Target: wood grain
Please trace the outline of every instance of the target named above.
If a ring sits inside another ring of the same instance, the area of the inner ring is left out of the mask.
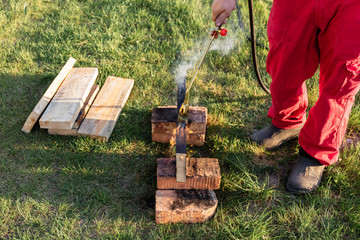
[[[175,130],[177,126],[177,106],[160,106],[153,109],[151,123],[152,121],[152,141],[157,142],[165,143],[169,143],[174,138]],[[206,131],[207,117],[207,109],[204,107],[196,107],[190,106],[189,118],[189,122],[186,128],[187,135],[186,137],[188,145],[203,146],[204,144]]]
[[[78,134],[78,128],[81,124],[85,116],[93,102],[97,95],[99,91],[99,85],[93,85],[89,94],[82,109],[81,110],[76,120],[72,129],[48,129],[48,133],[50,134],[63,135],[77,136]]]
[[[100,140],[106,142],[109,138],[115,126],[119,116],[129,96],[131,91],[134,84],[134,80],[130,79],[126,79],[115,77],[109,76],[94,102],[80,127],[78,131],[79,134]]]
[[[58,91],[46,109],[39,121],[41,128],[66,129],[72,129],[75,121],[95,81],[98,74],[98,68],[73,68],[62,84]]]
[[[176,182],[176,163],[175,158],[157,158],[157,185],[158,189],[220,189],[221,177],[220,168],[219,164],[218,159],[212,158],[186,158],[186,182]]]
[[[29,133],[38,120],[39,118],[46,108],[55,94],[62,83],[73,67],[76,61],[74,58],[70,57],[68,61],[67,62],[53,81],[48,88],[37,104],[32,111],[25,122],[22,128],[22,132]]]
[[[199,223],[204,222],[213,216],[215,212],[218,202],[215,192],[212,190],[157,190],[156,193],[155,218],[157,224],[180,223],[178,222],[187,223]]]
[[[187,134],[186,136],[186,140],[188,145],[201,146],[203,146],[205,143],[205,134]],[[171,142],[174,137],[174,134],[164,133],[152,133],[152,141],[162,143],[167,143]]]

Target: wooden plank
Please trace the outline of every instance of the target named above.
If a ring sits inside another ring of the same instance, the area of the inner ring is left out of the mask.
[[[152,121],[152,141],[156,142],[167,143],[171,142],[174,137],[177,126],[177,110],[176,106],[160,106],[153,109],[151,123]],[[207,109],[204,107],[196,107],[190,106],[189,118],[189,122],[186,128],[187,135],[186,137],[188,145],[203,146],[204,144],[206,131],[207,115]]]
[[[85,101],[84,105],[79,114],[74,124],[73,129],[78,129],[86,115],[95,99],[99,91],[99,85],[93,85],[88,96]]]
[[[221,177],[220,168],[219,164],[218,159],[212,158],[186,158],[186,182],[176,182],[176,163],[175,158],[157,158],[157,185],[158,189],[220,189]]]
[[[216,210],[218,202],[215,192],[212,190],[158,190],[156,194],[155,219],[157,224],[179,223],[179,222],[186,223],[199,223],[204,222],[213,216]]]
[[[72,129],[48,129],[48,133],[51,134],[60,135],[64,135],[77,136],[78,134],[78,128],[85,117],[85,116],[94,100],[96,97],[99,91],[99,85],[93,85],[89,94],[82,109],[81,110],[76,120]]]
[[[32,111],[25,122],[22,128],[22,132],[29,133],[40,117],[48,105],[60,86],[73,67],[76,61],[74,58],[70,57],[68,61],[67,62],[53,81]]]
[[[203,146],[205,143],[205,134],[187,134],[186,139],[188,145],[201,146]],[[152,133],[152,141],[162,143],[168,143],[172,141],[172,139],[174,136],[173,134],[161,133]]]
[[[51,102],[43,114],[39,121],[41,128],[66,129],[72,129],[75,121],[95,81],[98,74],[98,68],[73,68],[69,74],[66,78]]]
[[[78,131],[79,134],[100,140],[106,142],[109,138],[115,126],[119,116],[129,96],[131,91],[134,84],[134,80],[130,79],[126,79],[110,76],[109,76],[94,102],[80,127]]]

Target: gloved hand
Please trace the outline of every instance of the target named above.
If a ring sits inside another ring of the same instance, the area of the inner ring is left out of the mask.
[[[215,23],[216,26],[219,26],[226,23],[228,21],[226,20],[229,16],[230,18],[231,13],[236,7],[236,0],[214,0],[212,4],[212,19]]]

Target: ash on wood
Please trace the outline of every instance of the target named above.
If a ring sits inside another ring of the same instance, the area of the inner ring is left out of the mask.
[[[176,162],[175,158],[157,158],[157,185],[158,189],[220,189],[221,178],[220,167],[217,159],[213,158],[186,158],[186,182],[176,182]]]
[[[213,216],[215,212],[217,205],[218,201],[215,194],[214,190],[157,190],[156,193],[156,208],[155,212],[156,216],[156,223],[160,224],[175,223],[199,223],[204,222]]]
[[[177,120],[178,114],[176,106],[161,106],[153,109],[151,123],[152,121],[152,141],[157,142],[165,143],[169,143],[172,139],[174,137],[177,126]],[[203,146],[204,145],[206,129],[207,117],[207,109],[204,107],[194,107],[190,106],[189,119],[188,125],[186,129],[187,135],[187,144],[199,146]]]

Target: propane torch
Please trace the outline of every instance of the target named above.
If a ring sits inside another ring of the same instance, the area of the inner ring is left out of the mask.
[[[178,122],[177,126],[176,135],[176,182],[186,182],[186,134],[185,130],[188,123],[189,105],[189,93],[193,84],[197,74],[212,43],[214,39],[218,38],[219,35],[226,36],[228,30],[224,29],[221,29],[221,25],[220,27],[216,27],[212,28],[210,32],[210,36],[207,44],[202,54],[200,61],[197,66],[194,74],[190,84],[186,90],[184,100],[179,109],[178,117],[177,122]]]

